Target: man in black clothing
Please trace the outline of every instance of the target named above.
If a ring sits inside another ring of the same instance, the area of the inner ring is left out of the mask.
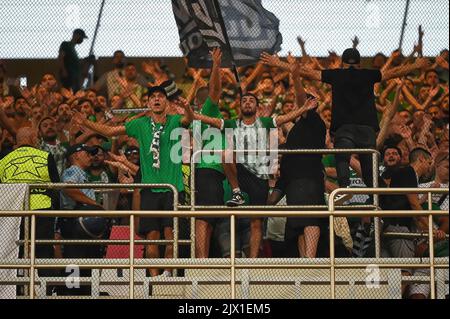
[[[287,205],[325,205],[324,194],[324,176],[323,172],[322,155],[289,154],[282,157],[280,168],[281,178],[277,184],[278,188],[283,188],[287,198]],[[298,119],[293,127],[290,131],[285,145],[287,149],[321,149],[325,148],[326,131],[326,125],[314,108],[305,113]],[[299,250],[300,256],[310,258],[315,258],[320,234],[320,219],[316,218],[287,218],[285,241],[289,242],[293,240],[297,243]],[[310,103],[317,103],[315,100]]]
[[[426,59],[419,59],[413,64],[406,66],[402,66],[385,71],[362,69],[360,65],[361,60],[359,52],[355,49],[346,49],[342,57],[343,67],[339,69],[319,71],[302,68],[299,73],[306,78],[323,82],[332,85],[332,120],[330,133],[334,138],[334,148],[345,149],[363,148],[376,149],[376,135],[379,129],[375,104],[374,85],[379,82],[406,75],[415,70],[427,67],[429,63]],[[350,187],[350,173],[349,168],[350,154],[336,155],[336,165],[339,187]],[[371,154],[359,155],[362,171],[363,179],[366,185],[373,186]],[[340,200],[339,196],[335,200]]]
[[[75,29],[71,41],[66,41],[62,43],[59,49],[59,54],[58,59],[60,79],[63,87],[74,90],[72,92],[76,92],[81,89],[82,75],[82,67],[81,62],[76,51],[75,46],[83,43],[83,42],[87,37],[84,30],[80,29]]]
[[[400,168],[392,173],[390,185],[391,188],[418,188],[419,179],[430,177],[433,171],[433,162],[432,155],[426,150],[422,148],[416,148],[410,152],[409,157],[410,165],[403,168]],[[427,217],[398,217],[394,218],[384,218],[384,228],[385,232],[394,232],[409,233],[416,230],[420,232],[428,231],[428,221]],[[422,210],[422,208],[417,194],[409,194],[405,195],[389,195],[381,196],[381,207],[385,210],[397,210],[401,211]],[[395,258],[411,258],[415,257],[415,245],[414,241],[407,239],[392,238],[385,240],[382,244],[383,252],[383,256]],[[411,275],[412,271],[409,269],[402,269],[403,275]],[[406,289],[405,285],[402,289]]]

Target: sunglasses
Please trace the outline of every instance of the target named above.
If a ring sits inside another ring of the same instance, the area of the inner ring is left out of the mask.
[[[136,155],[139,154],[139,150],[128,150],[130,151],[126,151],[125,154],[126,155],[128,156],[134,154]]]

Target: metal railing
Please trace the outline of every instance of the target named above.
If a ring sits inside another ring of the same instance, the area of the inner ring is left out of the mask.
[[[32,189],[60,190],[69,189],[102,189],[106,190],[117,189],[146,189],[165,188],[170,190],[173,195],[173,209],[178,210],[178,191],[173,185],[169,184],[99,184],[95,183],[87,184],[52,184],[30,184],[28,195]],[[24,243],[27,248],[29,243],[31,251],[29,255],[31,267],[30,280],[30,298],[34,298],[34,275],[35,247],[37,243],[35,236],[36,221],[35,220],[36,214],[31,215],[31,234],[28,234],[28,227],[25,228],[25,238]],[[173,240],[151,240],[139,241],[139,243],[143,242],[147,244],[173,244],[174,258],[178,258],[179,231],[178,222],[178,217],[175,216],[173,222]],[[134,273],[133,269],[134,251],[135,240],[134,236],[135,232],[135,224],[134,215],[128,215],[130,218],[130,238],[128,243],[134,248],[130,250],[130,282]],[[82,244],[88,242],[95,244],[93,241],[72,240],[68,241],[60,240],[56,241],[44,241],[44,243],[61,244]],[[62,214],[56,215],[53,217],[72,216],[82,217],[87,216],[78,211],[78,214],[65,214],[64,210]],[[118,244],[118,241],[109,240],[105,240],[104,243]],[[106,213],[103,211],[102,213],[95,215],[90,214],[89,216],[102,216]],[[31,237],[30,244],[28,241],[29,235]],[[27,249],[25,252],[27,257]],[[26,221],[25,225],[29,224]],[[130,291],[130,298],[132,296]]]
[[[31,300],[35,297],[35,278],[34,274],[36,269],[51,269],[62,268],[72,265],[72,261],[67,259],[42,261],[36,262],[35,253],[36,243],[36,217],[58,217],[89,216],[130,217],[130,249],[129,260],[119,260],[115,262],[100,260],[89,260],[79,263],[79,268],[94,269],[111,269],[124,268],[130,270],[129,283],[129,297],[134,299],[134,269],[160,268],[175,269],[181,268],[190,269],[231,269],[231,298],[236,299],[236,269],[250,269],[254,268],[275,269],[305,268],[324,269],[330,269],[330,276],[331,298],[335,298],[336,279],[335,274],[335,269],[351,269],[368,267],[369,263],[361,263],[356,259],[346,263],[336,263],[334,241],[334,217],[362,217],[366,216],[389,217],[403,215],[414,216],[428,216],[429,224],[428,236],[429,240],[430,255],[428,263],[398,263],[389,259],[377,258],[375,260],[380,268],[430,268],[431,299],[435,299],[435,282],[434,269],[439,268],[448,268],[448,259],[446,264],[436,264],[433,249],[434,245],[432,223],[432,217],[448,215],[448,211],[431,211],[431,194],[440,193],[448,193],[449,189],[388,189],[368,188],[366,189],[337,189],[329,196],[333,200],[337,194],[347,193],[356,194],[404,194],[408,193],[423,194],[428,193],[429,210],[404,212],[400,211],[337,211],[332,200],[328,211],[266,211],[262,212],[246,211],[192,211],[188,212],[172,211],[112,211],[18,211],[0,212],[0,216],[6,217],[13,216],[22,216],[31,217],[30,260],[16,263],[0,263],[0,269],[30,269],[29,287]],[[245,259],[236,259],[235,248],[235,229],[237,217],[255,217],[253,216],[294,217],[329,217],[330,254],[329,263],[325,261],[320,263],[300,259],[296,262],[273,259],[269,263],[267,259],[254,259],[249,262]],[[135,232],[134,221],[135,216],[150,217],[230,217],[231,244],[230,259],[221,260],[207,259],[154,259],[134,260],[134,230]]]
[[[448,194],[450,189],[437,189],[431,188],[427,189],[407,188],[392,188],[387,189],[367,188],[363,189],[337,189],[330,194],[329,210],[330,214],[330,246],[334,246],[334,224],[335,210],[334,197],[339,194],[376,194],[380,195],[409,194],[428,194],[427,202],[428,202],[428,211],[408,211],[409,216],[428,216],[428,225],[429,257],[429,265],[422,265],[425,267],[430,268],[430,287],[431,299],[435,299],[435,275],[434,270],[436,266],[435,264],[434,251],[433,220],[433,216],[439,216],[448,215],[449,211],[433,211],[432,202],[432,194]],[[335,260],[334,249],[330,249],[331,270],[332,282],[332,299],[335,299]],[[392,213],[383,211],[377,211],[376,215],[387,217]],[[398,211],[397,214],[392,214],[398,216]]]
[[[277,150],[233,150],[234,154],[249,153],[259,154],[264,153],[273,153],[281,155],[287,155],[291,154],[300,155],[316,155],[357,154],[372,154],[372,166],[373,188],[378,188],[379,164],[379,159],[380,153],[374,149],[317,149]],[[191,203],[190,207],[183,207],[193,210],[191,211],[199,210],[226,209],[230,210],[230,208],[225,206],[200,206],[196,205],[196,195],[195,176],[196,166],[198,162],[198,158],[201,154],[206,153],[211,154],[213,150],[198,150],[193,153],[190,164],[190,186],[191,192],[190,197]],[[375,254],[377,258],[380,257],[381,251],[380,221],[377,216],[374,220],[375,228]],[[289,206],[289,209],[307,210],[314,209],[328,209],[328,205],[297,205],[295,206]],[[280,209],[280,206],[275,206],[265,205],[263,206],[239,206],[239,210],[253,209],[264,210],[273,210]],[[379,203],[378,197],[375,193],[373,201],[373,205],[362,205],[352,206],[353,209],[378,209]],[[195,219],[191,219],[191,242],[193,243],[191,247],[191,256],[195,256]],[[216,151],[215,156],[222,156],[222,151]],[[341,206],[338,208],[348,209],[348,206]]]

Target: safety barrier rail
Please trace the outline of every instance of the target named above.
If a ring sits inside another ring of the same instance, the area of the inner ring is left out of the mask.
[[[449,268],[448,263],[436,263],[433,251],[434,245],[432,223],[433,216],[448,216],[449,211],[431,211],[431,194],[438,194],[449,193],[448,189],[437,189],[433,188],[421,189],[389,189],[367,188],[365,189],[337,189],[330,195],[331,203],[328,211],[264,211],[260,212],[236,210],[228,211],[191,211],[187,212],[175,211],[48,211],[9,211],[0,212],[1,217],[22,216],[31,217],[30,258],[17,263],[8,263],[0,262],[0,269],[26,269],[30,270],[29,284],[30,288],[30,298],[35,298],[35,278],[34,274],[36,269],[62,268],[74,264],[70,259],[36,260],[35,256],[36,240],[36,217],[60,217],[89,216],[130,217],[130,254],[128,260],[118,260],[114,262],[102,260],[86,260],[77,263],[80,268],[110,269],[125,268],[130,270],[129,283],[129,297],[134,298],[134,269],[160,268],[175,269],[181,268],[192,269],[231,269],[231,299],[236,298],[236,269],[262,268],[267,269],[292,268],[315,268],[330,269],[330,276],[331,298],[335,298],[336,281],[335,270],[343,268],[364,268],[370,265],[355,259],[342,264],[336,261],[334,242],[334,217],[362,217],[366,216],[387,217],[405,215],[409,217],[428,216],[429,224],[428,236],[430,252],[430,257],[424,259],[419,263],[403,263],[393,260],[376,257],[373,261],[381,268],[430,268],[431,299],[435,299],[435,284],[434,269],[439,268]],[[265,259],[237,259],[235,251],[235,234],[236,218],[253,216],[278,217],[329,217],[330,258],[324,259],[319,264],[313,260],[296,260],[296,262],[272,259],[270,263]],[[150,217],[230,217],[230,223],[231,243],[230,258],[218,260],[212,259],[152,259],[134,260],[134,247],[136,243],[134,237],[135,229],[134,220],[135,216]],[[409,193],[422,194],[428,194],[429,210],[415,211],[338,211],[334,205],[333,199],[338,194],[342,193],[361,194],[405,194]],[[128,186],[118,185],[122,188]],[[138,188],[143,188],[140,184]]]

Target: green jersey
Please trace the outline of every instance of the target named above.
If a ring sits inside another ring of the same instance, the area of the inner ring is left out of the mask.
[[[181,135],[174,131],[182,128],[181,115],[168,115],[164,125],[153,123],[152,119],[148,117],[143,117],[129,122],[125,125],[127,135],[134,138],[139,142],[140,148],[140,158],[142,179],[142,183],[147,184],[169,184],[174,185],[179,192],[184,191],[181,154],[182,154],[181,143]],[[162,128],[159,144],[159,159],[160,164],[159,168],[154,167],[154,158],[152,150],[152,142],[154,138],[154,133]],[[154,192],[166,192],[171,191],[168,189],[153,189]]]
[[[213,169],[223,173],[222,160],[220,155],[213,154],[213,151],[224,150],[224,137],[223,133],[199,121],[194,121],[194,137],[195,143],[200,143],[196,145],[202,145],[202,150],[211,150],[211,153],[202,152],[201,156],[196,159],[199,163],[196,168]],[[201,114],[209,117],[222,119],[223,117],[217,104],[214,103],[209,96],[202,108]],[[200,125],[200,130],[195,126]],[[197,136],[199,131],[202,136]]]

